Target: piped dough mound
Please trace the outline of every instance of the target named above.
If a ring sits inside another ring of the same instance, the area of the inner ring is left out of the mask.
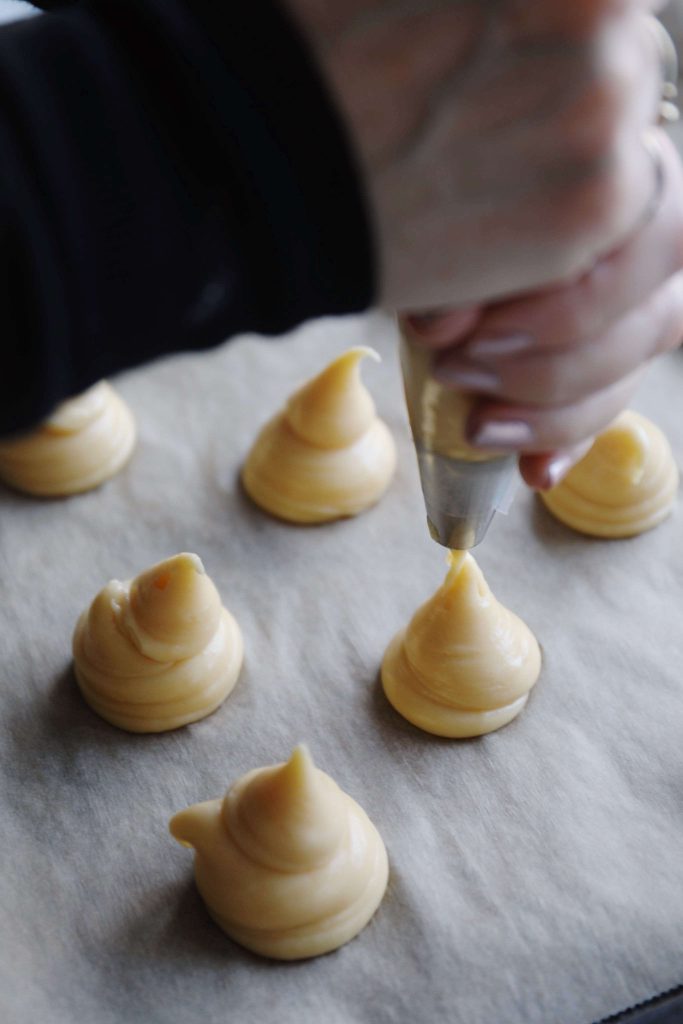
[[[194,805],[175,815],[169,824],[171,833],[181,844],[195,848],[195,877],[200,894],[216,923],[236,942],[258,954],[284,960],[303,959],[327,953],[349,941],[363,929],[378,908],[388,883],[388,860],[383,840],[361,807],[326,774],[315,767],[305,746],[297,746],[288,762],[251,771],[238,780],[223,798]]]
[[[114,579],[103,588],[77,622],[73,639],[75,677],[87,703],[103,718],[124,730],[144,733],[171,730],[210,715],[234,688],[243,660],[243,644],[240,629],[231,614],[222,605],[217,591],[196,554],[182,553],[157,564],[126,583]]]
[[[537,641],[525,623],[495,599],[473,557],[465,552],[451,552],[449,571],[443,584],[430,600],[418,609],[407,627],[399,632],[390,643],[384,656],[381,673],[383,687],[388,700],[401,715],[420,729],[443,737],[462,738],[485,734],[506,725],[521,712],[540,673],[541,657]]]
[[[347,351],[290,397],[285,408],[266,424],[258,436],[244,464],[242,478],[245,489],[255,503],[274,516],[296,523],[320,523],[358,514],[376,503],[387,489],[395,470],[396,456],[394,441],[386,425],[377,417],[373,400],[360,378],[359,363],[367,355],[379,361],[379,356],[371,348],[357,347]]]
[[[561,522],[579,532],[598,538],[622,538],[637,535],[656,526],[669,515],[675,502],[678,486],[678,471],[669,443],[660,429],[648,419],[634,411],[628,410],[621,413],[606,430],[598,436],[586,456],[573,467],[561,483],[540,495],[547,508]]]
[[[13,439],[0,442],[0,479],[17,490],[36,496],[57,497],[79,493],[96,487],[116,474],[128,460],[134,448],[136,434],[134,418],[129,408],[107,382],[102,381],[80,395],[59,405],[52,415],[32,432]]]

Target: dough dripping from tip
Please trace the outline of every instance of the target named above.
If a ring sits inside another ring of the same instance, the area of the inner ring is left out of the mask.
[[[381,670],[382,685],[389,701],[402,716],[422,730],[442,737],[463,738],[486,734],[504,726],[521,712],[540,673],[541,657],[538,642],[524,622],[496,600],[471,554],[453,550],[449,555],[449,570],[444,582],[434,595],[416,611],[408,625],[393,638],[385,653]]]

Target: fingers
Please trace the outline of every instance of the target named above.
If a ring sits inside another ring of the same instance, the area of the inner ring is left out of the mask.
[[[484,400],[477,404],[470,415],[467,427],[467,437],[472,445],[486,450],[541,454],[578,445],[601,431],[628,403],[644,371],[640,369],[609,387],[572,404],[548,408],[533,406],[498,403]]]
[[[546,490],[558,485],[569,471],[588,451],[592,445],[594,439],[590,438],[584,442],[569,448],[538,454],[529,454],[521,456],[519,462],[520,472],[524,480],[530,487],[540,490]]]
[[[435,369],[436,378],[451,387],[499,397],[507,402],[552,406],[570,404],[589,394],[607,388],[655,356],[677,346],[683,335],[683,273],[678,272],[650,298],[620,320],[597,339],[560,350],[525,352],[523,348],[493,359],[475,361],[465,358],[468,348],[440,357]]]

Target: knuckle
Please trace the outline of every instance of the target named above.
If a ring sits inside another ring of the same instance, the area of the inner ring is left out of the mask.
[[[626,232],[636,221],[644,205],[642,198],[635,199],[635,182],[632,174],[624,159],[614,154],[577,188],[572,206],[576,220],[595,254],[602,254],[616,242],[621,241]]]
[[[572,387],[571,374],[568,374],[564,358],[561,354],[546,353],[519,362],[515,361],[515,365],[508,374],[500,376],[502,387],[506,400],[533,404],[534,406],[548,410],[562,405],[571,395]]]
[[[592,84],[567,112],[564,122],[564,145],[568,156],[571,160],[599,163],[608,158],[615,146],[622,127],[623,111],[623,100],[620,87],[612,79],[603,79]]]
[[[641,33],[637,22],[621,22],[605,28],[587,44],[577,67],[576,97],[569,107],[568,142],[578,156],[600,158],[608,155],[627,120],[632,119],[636,97],[642,96],[646,69],[643,64]]]
[[[560,279],[570,281],[590,271],[599,255],[606,251],[624,214],[623,203],[618,185],[611,170],[600,168],[580,177],[565,188],[563,196],[555,208],[555,231],[563,244],[558,254],[559,265],[557,269]]]
[[[558,406],[564,403],[571,394],[570,382],[565,361],[561,355],[547,357],[539,371],[538,402],[547,407]]]

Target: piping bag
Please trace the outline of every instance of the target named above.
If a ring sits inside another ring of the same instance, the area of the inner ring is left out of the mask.
[[[491,455],[472,448],[466,440],[465,426],[473,401],[472,396],[445,388],[431,376],[431,353],[414,346],[402,333],[400,350],[406,400],[426,508],[429,531],[434,540],[450,549],[471,549],[482,541],[497,511],[507,513],[514,494],[518,478],[516,456],[507,454]],[[662,85],[659,115],[660,123],[677,121],[679,115],[674,100],[677,94],[678,64],[676,48],[664,26],[654,18],[647,23],[657,36],[662,63]]]
[[[446,548],[462,550],[473,548],[483,540],[496,512],[508,513],[518,482],[516,455],[483,453],[468,444],[465,434],[466,420],[475,399],[470,395],[445,388],[431,376],[431,352],[412,344],[402,333],[400,344],[400,356],[408,414],[417,456],[418,467],[426,507],[428,528],[432,538]]]

